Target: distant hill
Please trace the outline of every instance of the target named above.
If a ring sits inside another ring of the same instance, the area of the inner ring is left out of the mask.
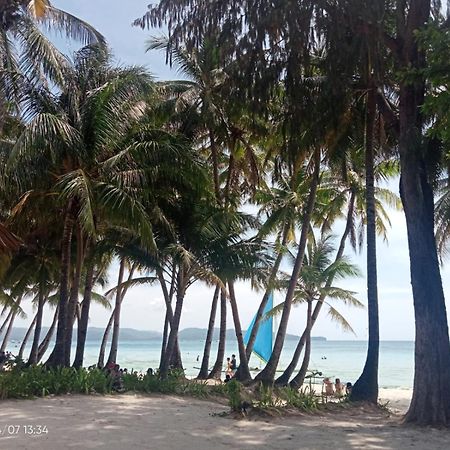
[[[201,328],[187,328],[180,331],[179,334],[180,340],[198,340],[203,341],[206,339],[207,329]],[[236,338],[234,329],[227,329],[226,336],[227,340],[235,340]],[[297,341],[299,338],[299,336],[291,334],[286,334],[286,340],[293,340]],[[213,340],[219,340],[219,329],[215,327],[213,336]],[[326,341],[326,337],[322,337],[312,337],[312,340],[319,341]],[[244,334],[247,331],[243,331]]]
[[[120,328],[120,340],[134,340],[138,341],[145,340],[162,340],[162,333],[155,331],[138,330],[130,328]],[[87,338],[88,341],[99,341],[103,338],[104,328],[96,327],[91,327],[88,329]],[[12,329],[10,341],[21,341],[26,333],[27,329],[18,327]],[[47,332],[49,327],[43,327],[41,333],[42,338]],[[74,329],[73,335],[76,336],[76,329]],[[111,340],[111,333],[109,338]]]
[[[120,333],[120,340],[127,341],[158,340],[162,340],[162,333],[155,331],[138,330],[130,328],[121,328]],[[207,329],[203,328],[187,328],[179,331],[179,337],[181,341],[203,341],[206,339]],[[98,327],[91,327],[88,329],[87,340],[90,341],[101,341],[105,329]],[[23,338],[26,332],[26,328],[17,327],[12,330],[10,341],[22,341]],[[226,337],[228,341],[234,341],[236,338],[234,329],[227,329]],[[219,328],[214,328],[213,340],[216,341],[219,339]],[[286,339],[289,340],[298,340],[299,336],[287,334]],[[49,327],[43,327],[41,334],[42,338],[47,332]],[[314,337],[311,339],[315,340],[326,341],[326,337]],[[76,336],[76,328],[74,331],[74,336]]]

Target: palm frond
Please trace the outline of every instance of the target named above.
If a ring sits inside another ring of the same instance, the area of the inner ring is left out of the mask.
[[[338,311],[332,306],[327,303],[328,308],[329,307],[328,311],[328,315],[331,317],[332,321],[333,321],[340,325],[343,330],[344,331],[349,332],[355,335],[356,337],[356,334],[350,324],[340,312]]]

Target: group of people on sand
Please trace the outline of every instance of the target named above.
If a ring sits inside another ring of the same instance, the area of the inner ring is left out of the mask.
[[[235,374],[237,369],[237,365],[236,356],[234,353],[231,358],[227,357],[227,365],[225,373],[225,383],[226,383],[232,379],[230,378],[233,378]]]
[[[105,368],[106,373],[111,377],[112,381],[112,389],[120,393],[123,389],[123,375],[128,373],[128,371],[129,370],[120,368],[119,364],[114,363],[116,362],[110,362]]]
[[[5,365],[14,358],[14,354],[13,356],[11,352],[0,351],[0,370],[2,370]]]
[[[325,396],[334,396],[338,398],[342,397],[345,395],[350,395],[352,388],[352,382],[347,382],[346,384],[342,383],[340,379],[338,378],[335,379],[335,383],[332,382],[329,377],[325,377],[323,381],[324,387],[324,392]]]

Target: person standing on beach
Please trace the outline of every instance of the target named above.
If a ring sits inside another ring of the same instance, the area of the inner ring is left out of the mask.
[[[230,366],[232,375],[233,377],[237,369],[237,363],[235,354],[232,355]]]
[[[225,372],[226,376],[228,375],[230,378],[232,375],[231,362],[229,356],[227,359],[226,371]]]

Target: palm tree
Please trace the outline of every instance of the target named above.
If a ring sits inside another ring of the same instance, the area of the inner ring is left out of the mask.
[[[226,293],[225,289],[220,289],[220,316],[219,337],[219,341],[217,353],[216,360],[207,378],[210,379],[220,379],[222,374],[223,364],[225,353],[226,336],[227,300]]]
[[[379,349],[379,324],[378,301],[377,267],[376,250],[376,223],[375,184],[374,166],[375,162],[375,137],[376,109],[375,86],[371,85],[367,97],[366,126],[365,137],[366,201],[367,223],[367,282],[368,304],[368,318],[369,330],[368,349],[366,361],[362,374],[355,383],[352,389],[350,398],[353,400],[368,400],[376,404],[378,401],[378,371]]]
[[[216,225],[216,236],[211,236],[208,252],[208,259],[215,273],[222,281],[228,285],[229,298],[238,347],[240,363],[236,378],[242,381],[247,381],[251,380],[243,337],[238,308],[238,304],[234,288],[235,281],[239,279],[250,280],[257,284],[261,281],[272,261],[269,255],[267,246],[258,239],[247,240],[242,238],[248,228],[248,224],[255,224],[252,219],[235,213],[223,213],[219,213],[220,227]]]
[[[147,50],[168,50],[171,61],[188,81],[178,82],[179,93],[176,99],[175,110],[181,115],[186,115],[184,127],[188,123],[196,123],[197,141],[202,151],[206,153],[210,161],[215,197],[218,204],[230,204],[233,185],[239,180],[238,174],[242,172],[250,185],[254,185],[260,181],[258,157],[254,153],[254,147],[250,145],[251,137],[250,127],[242,121],[247,113],[241,109],[238,115],[233,111],[228,101],[227,84],[228,77],[225,70],[219,68],[219,48],[217,44],[217,39],[213,36],[203,38],[199,48],[191,52],[181,47],[174,47],[165,36],[150,39]],[[169,87],[174,88],[174,84],[169,82]],[[225,156],[228,151],[228,163]],[[222,170],[224,166],[228,166],[226,170]],[[222,185],[225,176],[225,186]]]
[[[63,207],[64,215],[62,240],[59,317],[55,350],[49,362],[56,365],[70,365],[70,349],[74,312],[79,290],[79,283],[84,257],[84,246],[87,237],[96,233],[96,209],[100,207],[116,221],[126,209],[136,219],[126,224],[142,234],[142,238],[150,242],[152,238],[148,217],[135,195],[134,180],[128,177],[123,181],[130,168],[117,159],[118,146],[132,125],[140,117],[143,106],[142,101],[151,90],[151,80],[145,71],[138,68],[115,69],[110,66],[108,53],[101,47],[91,46],[83,49],[76,54],[72,68],[65,70],[66,83],[59,96],[55,97],[49,93],[43,92],[37,102],[46,112],[38,111],[27,125],[15,144],[9,159],[9,166],[17,176],[34,188],[39,184],[35,180],[44,176],[48,181],[47,191],[58,192],[58,200]],[[75,277],[72,281],[72,294],[68,291],[71,262],[71,242],[74,228],[76,232],[77,255]],[[52,163],[52,167],[44,166],[36,155],[45,153]],[[127,155],[133,151],[128,147]]]
[[[111,308],[110,304],[106,297],[98,294],[92,290],[97,284],[101,287],[105,287],[106,279],[105,275],[111,261],[111,254],[108,252],[109,248],[105,248],[104,242],[98,240],[94,247],[91,240],[91,244],[87,252],[85,274],[85,278],[83,294],[83,298],[80,305],[80,314],[78,322],[77,335],[77,342],[76,353],[73,365],[76,368],[82,367],[84,358],[85,345],[86,341],[90,309],[92,301],[96,301],[106,308]]]
[[[354,296],[354,292],[343,289],[333,284],[330,280],[336,281],[345,278],[359,275],[359,270],[343,256],[332,258],[335,249],[332,242],[332,235],[324,236],[317,242],[311,237],[300,275],[296,292],[294,298],[294,304],[307,303],[307,317],[305,331],[305,353],[300,371],[290,384],[294,387],[302,386],[309,362],[311,346],[311,331],[314,324],[313,317],[313,305],[324,304],[328,306],[328,313],[332,319],[341,324],[345,330],[352,331],[351,326],[333,305],[336,301],[340,301],[347,305],[362,307],[361,303]],[[281,309],[279,305],[271,311],[275,313]]]
[[[84,45],[97,44],[104,46],[105,42],[104,37],[90,25],[82,20],[64,11],[54,7],[49,0],[1,0],[0,17],[0,118],[7,107],[7,102],[12,102],[14,112],[27,111],[33,100],[33,89],[47,85],[48,80],[61,86],[64,82],[64,72],[69,64],[66,57],[62,55],[42,31],[41,26],[64,34],[67,38],[76,40]]]
[[[277,255],[266,284],[265,292],[255,316],[255,321],[248,342],[246,349],[247,358],[250,358],[266,305],[273,288],[281,263],[286,252],[286,246],[295,242],[295,232],[297,227],[300,223],[302,217],[301,213],[309,192],[309,181],[307,175],[307,165],[292,176],[291,182],[282,173],[278,176],[275,187],[263,189],[257,192],[254,198],[255,203],[262,205],[258,215],[267,214],[267,219],[261,227],[258,234],[261,238],[272,234],[276,235],[275,247],[277,250]],[[323,184],[318,190],[322,189]]]
[[[213,337],[215,319],[219,297],[220,291],[221,291],[220,286],[216,286],[213,297],[210,316],[208,326],[201,366],[198,374],[196,379],[208,379],[209,362],[211,345]],[[223,356],[222,359],[223,362]]]
[[[275,374],[281,354],[287,329],[288,322],[294,296],[296,282],[300,274],[307,241],[307,237],[316,199],[316,195],[320,182],[321,151],[317,147],[313,151],[313,171],[311,178],[310,192],[305,206],[303,211],[301,232],[299,242],[298,251],[292,272],[291,279],[286,295],[279,327],[274,344],[271,356],[265,368],[259,373],[255,379],[264,383],[273,384]]]

